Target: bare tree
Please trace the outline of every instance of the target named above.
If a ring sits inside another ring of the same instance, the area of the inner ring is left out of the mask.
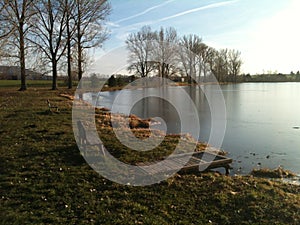
[[[210,47],[208,51],[208,61],[210,68],[211,71],[219,82],[223,82],[227,81],[228,75],[228,49],[220,49],[219,51],[211,47]]]
[[[172,27],[170,27],[165,29],[161,28],[160,31],[156,32],[155,40],[156,42],[153,52],[154,56],[154,59],[157,63],[157,67],[159,72],[159,76],[168,78],[171,73],[172,73],[172,69],[175,69],[174,66],[176,63],[177,59],[177,55],[178,45],[177,47],[178,40],[177,31]]]
[[[66,33],[67,53],[67,66],[68,84],[68,88],[71,89],[72,87],[72,52],[73,40],[76,28],[76,24],[75,24],[73,12],[76,10],[76,5],[74,0],[65,0],[64,2],[64,6],[66,13],[65,21],[66,25]]]
[[[236,82],[237,81],[237,77],[240,72],[241,67],[242,63],[241,57],[241,52],[233,49],[228,51],[228,65],[229,73],[232,78],[231,82],[232,81]]]
[[[209,46],[203,43],[200,43],[199,47],[197,50],[196,54],[197,54],[198,65],[198,69],[199,79],[203,74],[203,82],[206,82],[207,80],[207,76],[210,71],[209,66],[209,57],[211,53],[210,50]]]
[[[188,80],[189,83],[192,83],[192,79],[196,80],[196,77],[197,71],[200,67],[199,68],[200,63],[198,55],[200,51],[201,43],[202,45],[202,40],[199,36],[195,35],[184,35],[180,40],[180,44],[182,48],[179,52],[181,63],[183,66],[184,70],[187,75],[189,79]]]
[[[6,59],[7,55],[8,57],[7,51],[7,47],[6,49],[8,42],[9,41],[5,38],[4,37],[0,38],[0,60]]]
[[[4,41],[4,38],[8,36],[13,30],[7,25],[7,22],[5,18],[6,16],[5,17],[6,10],[8,3],[7,1],[0,1],[0,24],[1,22],[0,31],[0,40],[3,45]]]
[[[63,2],[65,0],[50,1],[52,0],[43,0],[34,5],[37,12],[34,23],[34,32],[31,33],[31,42],[36,46],[38,51],[46,56],[50,63],[52,68],[52,88],[53,90],[57,89],[58,62],[64,54],[66,47],[66,41],[63,35],[66,28],[66,22],[65,24],[66,15],[66,11]]]
[[[76,9],[73,15],[76,26],[76,31],[75,40],[77,48],[77,53],[78,79],[80,80],[83,74],[83,70],[82,65],[84,62],[83,53],[84,55],[84,49],[87,49],[101,46],[104,41],[108,38],[108,32],[104,29],[103,24],[106,18],[109,14],[111,9],[109,2],[106,0],[75,0]]]
[[[129,71],[134,71],[142,77],[146,77],[152,70],[153,72],[154,67],[152,55],[153,49],[153,43],[155,35],[151,30],[152,29],[148,26],[143,26],[139,32],[130,34],[127,39],[126,41],[127,47],[130,52],[130,56],[129,61],[130,62]]]
[[[2,43],[3,43],[5,39],[3,39],[9,37],[9,35],[15,31],[15,28],[11,25],[10,20],[7,20],[12,18],[9,18],[9,14],[7,11],[11,9],[9,6],[9,1],[0,1],[0,24],[1,22],[0,31],[0,39]]]
[[[208,47],[207,50],[207,63],[212,74],[216,75],[216,64],[215,59],[217,54],[218,54],[217,50],[211,47]]]
[[[26,67],[25,63],[26,45],[26,39],[29,33],[30,27],[31,29],[30,21],[32,17],[36,12],[32,9],[35,3],[35,0],[5,0],[0,2],[0,8],[1,12],[0,17],[1,24],[0,33],[0,38],[6,38],[6,45],[14,46],[17,47],[17,54],[15,55],[18,59],[20,64],[21,84],[20,90],[27,90],[26,83]],[[5,56],[13,56],[9,50],[10,53]],[[11,47],[10,50],[14,50]]]
[[[228,49],[220,49],[218,52],[216,60],[217,64],[217,68],[216,68],[218,72],[217,74],[220,82],[223,82],[228,81],[228,76],[229,72],[228,67]]]
[[[71,55],[71,67],[72,79],[77,80],[78,80],[78,70],[79,72],[78,65],[78,48],[76,44],[76,42],[73,46],[72,44]],[[81,69],[83,73],[91,66],[93,62],[93,58],[90,51],[89,50],[91,49],[83,49],[83,51],[81,53],[82,62],[81,65]]]
[[[134,70],[143,77],[148,75],[152,71],[158,71],[158,76],[167,78],[171,75],[176,73],[183,72],[188,76],[188,82],[197,81],[197,74],[199,77],[200,81],[203,74],[203,81],[207,82],[207,76],[213,74],[219,82],[229,82],[236,81],[236,77],[239,73],[242,62],[240,58],[240,52],[235,50],[223,49],[217,50],[204,44],[198,35],[185,35],[179,39],[176,30],[171,27],[166,29],[162,28],[158,31],[152,32],[150,27],[143,27],[139,32],[130,34],[126,41],[127,47],[131,53],[129,61],[131,62],[130,69]]]

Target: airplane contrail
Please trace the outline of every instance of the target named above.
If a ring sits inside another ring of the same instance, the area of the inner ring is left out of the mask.
[[[169,0],[165,2],[154,6],[147,9],[142,12],[139,13],[125,18],[119,20],[113,23],[118,23],[128,20],[138,17],[147,13],[153,10],[161,7],[171,2],[176,1],[174,0]]]
[[[215,3],[208,5],[192,9],[188,10],[178,13],[177,14],[162,18],[154,22],[160,22],[171,19],[188,14],[203,10],[207,9],[220,7],[226,5],[233,4],[231,3],[237,2],[237,0],[233,0],[231,1],[227,1],[216,3]]]
[[[157,23],[168,20],[173,19],[177,17],[183,16],[192,13],[208,9],[216,8],[231,4],[236,2],[240,0],[233,0],[229,1],[225,1],[217,3],[215,3],[188,10],[169,16],[165,17],[155,20],[144,21],[128,25],[123,27],[121,25],[120,27],[115,29],[115,32],[119,35],[117,36],[121,37],[123,37],[119,39],[124,39],[130,31],[132,31],[138,29],[143,26]],[[162,5],[161,3],[160,6]],[[156,7],[158,6],[153,6]],[[126,19],[129,17],[125,18]]]

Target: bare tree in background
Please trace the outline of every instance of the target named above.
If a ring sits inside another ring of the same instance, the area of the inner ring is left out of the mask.
[[[72,46],[71,52],[72,54],[71,66],[72,70],[71,71],[73,79],[76,80],[74,79],[78,80],[78,70],[79,72],[78,65],[78,49],[76,44]],[[81,56],[82,60],[81,67],[82,72],[86,71],[92,64],[93,62],[93,58],[91,54],[92,53],[88,51],[91,49],[83,49],[82,53],[81,51]]]
[[[215,70],[215,60],[217,52],[217,50],[213,48],[208,46],[206,50],[206,61],[208,65],[209,69],[210,72],[215,75],[216,71]]]
[[[156,46],[154,46],[153,55],[154,53],[154,59],[157,63],[157,67],[159,72],[159,76],[164,78],[168,78],[174,65],[176,64],[177,58],[177,51],[178,49],[176,44],[178,43],[178,39],[177,32],[174,28],[170,27],[165,29],[161,28],[160,31],[156,32],[155,40],[156,44]]]
[[[232,78],[231,82],[232,81],[237,82],[237,76],[239,75],[242,63],[241,56],[241,52],[233,49],[228,51],[228,65],[229,73]]]
[[[210,68],[211,71],[219,82],[225,82],[227,78],[228,74],[228,60],[227,55],[228,49],[220,49],[219,51],[211,47],[209,49],[208,57],[208,61]]]
[[[186,74],[187,74],[189,83],[192,83],[192,79],[196,80],[197,69],[198,70],[199,70],[199,66],[197,66],[200,62],[198,58],[198,56],[202,42],[202,40],[199,36],[195,35],[184,35],[180,40],[180,44],[183,48],[179,50],[180,60]]]
[[[63,2],[65,0],[50,1],[52,0],[42,0],[35,4],[35,10],[38,12],[34,18],[34,32],[31,33],[31,42],[37,47],[37,51],[45,55],[51,64],[52,70],[52,90],[58,89],[57,88],[58,62],[64,54],[66,47],[66,41],[63,35],[65,31],[66,27],[65,18],[66,20],[66,11]]]
[[[20,65],[21,82],[21,86],[19,90],[26,90],[26,66],[25,62],[26,48],[26,40],[28,35],[31,28],[30,21],[35,13],[33,9],[34,3],[35,5],[35,0],[2,0],[0,3],[0,11],[1,9],[0,18],[1,23],[0,28],[0,38],[5,39],[5,46],[8,47],[7,53],[4,55],[10,57],[15,56],[18,58]],[[16,46],[17,50],[16,55],[10,54],[14,52]]]
[[[77,53],[78,79],[81,80],[83,73],[83,66],[84,60],[83,56],[84,54],[84,50],[101,46],[104,41],[108,38],[108,32],[104,29],[103,24],[106,18],[109,14],[111,9],[109,2],[106,0],[75,0],[75,11],[73,14],[76,26],[75,42],[77,47]]]
[[[240,52],[235,50],[223,49],[217,50],[204,44],[198,35],[185,35],[179,39],[176,30],[171,27],[166,29],[162,28],[158,31],[153,32],[149,26],[142,28],[139,32],[130,34],[126,41],[127,47],[130,53],[129,60],[130,63],[129,70],[134,70],[143,77],[147,76],[152,71],[158,71],[158,76],[166,78],[173,74],[184,71],[188,78],[188,82],[197,81],[197,74],[200,82],[202,74],[203,76],[203,81],[207,82],[207,76],[213,74],[219,82],[229,82],[236,81],[236,76],[238,75],[242,62],[240,58]]]
[[[133,33],[129,35],[126,41],[127,47],[130,52],[129,60],[130,64],[129,68],[128,68],[130,72],[134,71],[142,77],[146,77],[154,68],[152,55],[153,49],[153,43],[155,35],[151,30],[150,26],[143,26],[140,31],[136,32],[138,33]]]
[[[207,80],[207,76],[210,70],[209,67],[209,62],[208,64],[209,59],[209,55],[210,53],[209,48],[210,47],[203,43],[200,43],[199,48],[198,48],[196,53],[197,55],[198,72],[199,78],[203,75],[203,82],[206,82]]]

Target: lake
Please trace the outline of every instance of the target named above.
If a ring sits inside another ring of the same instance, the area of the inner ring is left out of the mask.
[[[284,168],[300,174],[300,83],[244,83],[240,84],[220,85],[224,97],[226,108],[226,129],[224,139],[221,148],[228,152],[228,156],[234,159],[232,174],[245,174],[250,172],[254,168],[275,168],[280,165]],[[134,114],[143,118],[156,117],[160,117],[165,121],[168,133],[181,133],[180,116],[174,106],[167,101],[156,97],[147,97],[162,90],[158,88],[148,88],[146,89],[127,90],[111,92],[101,92],[98,98],[98,106],[111,108],[116,97],[121,93],[122,99],[118,104],[114,104],[113,112],[125,113],[129,111]],[[182,89],[186,92],[194,102],[198,112],[200,124],[200,134],[198,138],[201,141],[208,142],[211,128],[212,120],[211,111],[206,96],[202,90],[205,90],[213,94],[221,91],[216,86],[208,84],[200,87],[168,87],[163,90],[165,96],[166,96],[178,105],[186,101],[182,94]],[[191,127],[195,127],[195,120],[189,114],[189,107],[186,107],[184,116],[186,121]],[[138,98],[145,98],[139,101],[132,106],[132,100]],[[195,131],[187,129],[183,131],[192,133]],[[84,96],[90,100],[91,96]]]

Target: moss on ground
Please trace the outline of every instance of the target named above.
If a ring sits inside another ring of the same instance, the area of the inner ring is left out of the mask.
[[[25,92],[18,92],[14,89],[1,87],[0,92],[0,135],[1,139],[0,152],[1,163],[0,168],[0,202],[1,224],[300,224],[300,187],[292,185],[249,176],[228,177],[214,173],[184,174],[175,176],[158,184],[142,187],[123,186],[112,182],[102,177],[90,168],[81,156],[75,141],[72,130],[71,102],[58,94],[70,94],[74,92],[63,89],[56,91],[51,91],[45,88],[30,89]],[[59,112],[48,112],[47,99],[60,108]],[[105,136],[107,143],[112,144],[110,132]],[[114,142],[115,147],[121,149],[120,145]],[[171,141],[166,140],[166,144],[172,145]],[[123,155],[126,160],[131,160]]]
[[[280,167],[277,168],[272,170],[273,169],[264,168],[260,169],[256,169],[252,170],[251,175],[258,177],[273,178],[292,178],[296,176],[296,174],[290,171],[284,169]]]

